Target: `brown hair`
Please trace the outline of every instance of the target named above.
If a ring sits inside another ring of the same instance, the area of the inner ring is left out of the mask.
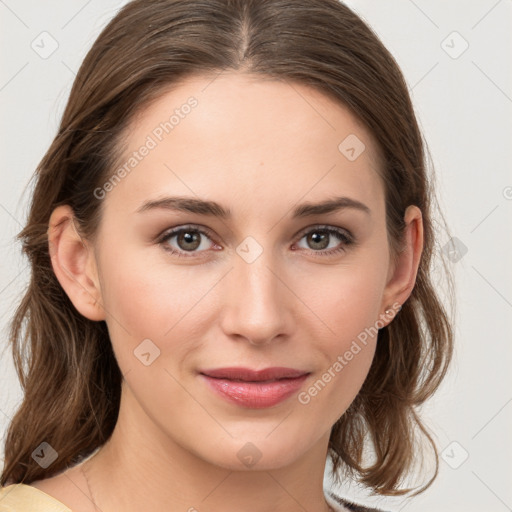
[[[343,469],[379,494],[398,494],[412,491],[401,486],[414,465],[417,429],[436,451],[432,438],[418,417],[418,407],[435,392],[444,376],[452,353],[452,329],[449,318],[432,285],[431,262],[435,247],[432,213],[433,198],[432,177],[427,176],[425,149],[406,84],[396,62],[369,27],[358,16],[337,0],[136,0],[127,4],[103,30],[81,64],[57,134],[34,174],[36,182],[27,223],[18,236],[31,263],[31,280],[11,324],[10,337],[15,365],[25,396],[9,427],[5,442],[5,462],[0,484],[24,482],[47,478],[81,461],[109,438],[115,425],[119,408],[122,376],[113,353],[105,321],[93,322],[78,313],[56,279],[49,255],[47,231],[50,214],[59,204],[71,205],[82,235],[92,240],[101,219],[101,202],[95,199],[94,190],[106,182],[119,160],[125,128],[142,109],[179,81],[193,75],[213,75],[224,70],[234,70],[309,85],[349,108],[371,132],[383,155],[381,172],[385,189],[388,236],[394,251],[399,250],[406,206],[417,205],[423,213],[424,244],[415,287],[393,322],[379,331],[376,354],[362,389],[345,414],[334,424],[328,444],[335,478]],[[43,442],[48,442],[59,454],[54,463],[44,470],[30,454]],[[419,492],[428,487],[437,474],[439,456],[435,453],[435,474]],[[368,446],[374,450],[371,463],[365,457]]]

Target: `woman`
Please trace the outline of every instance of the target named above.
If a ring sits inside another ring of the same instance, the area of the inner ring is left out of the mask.
[[[97,38],[77,75],[57,136],[40,164],[27,225],[19,235],[32,265],[32,280],[12,322],[11,341],[25,397],[6,434],[0,510],[118,511],[153,510],[291,511],[366,510],[322,487],[327,454],[332,459],[334,480],[353,477],[380,495],[414,492],[402,483],[414,473],[418,430],[436,449],[416,410],[436,390],[447,369],[452,349],[452,329],[429,276],[434,240],[431,213],[433,197],[426,170],[423,143],[405,83],[395,61],[364,22],[338,0],[136,0],[126,5]],[[25,321],[30,349],[28,370],[24,374],[22,337]],[[428,487],[438,472],[433,475],[416,493]]]

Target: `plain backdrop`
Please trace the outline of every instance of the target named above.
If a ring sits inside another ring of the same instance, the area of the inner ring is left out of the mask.
[[[363,491],[355,486],[348,492],[369,504],[375,503],[387,510],[418,512],[471,512],[512,510],[512,347],[512,229],[512,75],[512,0],[350,0],[347,4],[360,14],[373,28],[398,61],[407,80],[436,171],[439,199],[455,243],[444,230],[439,233],[440,249],[457,248],[448,255],[457,281],[456,354],[451,371],[436,397],[423,409],[423,418],[434,433],[442,454],[439,477],[430,489],[416,498],[366,498]],[[0,172],[0,328],[0,431],[3,435],[22,395],[7,346],[7,326],[28,279],[30,270],[14,238],[24,225],[30,192],[24,188],[53,138],[78,67],[103,26],[125,2],[100,0],[0,0],[0,134],[1,153]],[[328,471],[324,485],[330,486]]]

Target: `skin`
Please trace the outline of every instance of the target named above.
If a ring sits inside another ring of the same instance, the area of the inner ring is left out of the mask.
[[[423,243],[421,211],[413,205],[406,210],[405,248],[395,262],[391,257],[385,223],[384,188],[378,173],[379,151],[371,135],[346,108],[309,87],[240,73],[225,73],[214,80],[197,76],[162,96],[135,120],[129,132],[126,156],[140,147],[155,128],[193,94],[199,103],[148,155],[102,199],[103,215],[97,238],[92,242],[77,235],[69,206],[59,206],[51,216],[48,233],[54,272],[77,310],[92,321],[105,320],[124,379],[119,418],[111,439],[84,465],[95,502],[103,512],[153,510],[248,511],[328,511],[322,487],[330,429],[356,396],[368,372],[377,340],[370,336],[360,352],[306,405],[294,396],[266,410],[235,406],[212,392],[198,376],[199,369],[238,366],[260,369],[272,366],[286,366],[311,372],[300,391],[308,390],[366,328],[374,325],[394,303],[404,304],[413,289]],[[32,484],[79,512],[94,510],[80,464],[58,475]],[[135,212],[145,201],[172,195],[192,196],[216,201],[234,213],[230,220],[168,210]],[[367,204],[371,214],[352,208],[302,219],[291,219],[291,210],[297,203],[321,201],[343,195]],[[172,228],[192,224],[211,230],[212,238],[200,234],[201,244],[190,257],[179,257],[164,250],[164,244],[187,254],[187,245],[176,237],[159,244],[156,237]],[[357,242],[347,246],[331,234],[327,249],[318,248],[302,231],[320,224],[349,230]],[[349,161],[337,148],[349,134],[355,134],[367,147],[355,161]],[[160,355],[147,367],[133,354],[137,346],[148,337],[160,349]],[[249,235],[263,252],[250,264],[235,251]],[[262,456],[254,466],[246,467],[236,455],[250,441]],[[329,256],[324,252],[342,245],[345,250]]]

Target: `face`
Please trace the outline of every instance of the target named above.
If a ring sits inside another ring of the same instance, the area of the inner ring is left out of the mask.
[[[372,137],[347,109],[306,86],[238,74],[224,74],[216,79],[193,78],[161,96],[135,120],[129,131],[122,171],[97,192],[104,213],[93,252],[102,306],[117,360],[125,378],[123,391],[158,432],[163,443],[175,443],[204,460],[226,468],[244,469],[244,453],[258,457],[261,470],[285,466],[328,437],[332,426],[354,400],[368,372],[375,351],[377,327],[382,327],[382,314],[389,305],[385,290],[391,271],[385,220],[384,188],[378,173],[379,157]],[[297,370],[298,378],[287,374],[259,375],[269,383],[235,382],[236,376],[254,381],[251,374],[231,374],[231,380],[204,376],[211,370],[235,367],[256,370],[279,367]],[[168,197],[210,202],[207,207],[182,202],[183,209]],[[338,208],[309,208],[317,204],[340,199]]]

